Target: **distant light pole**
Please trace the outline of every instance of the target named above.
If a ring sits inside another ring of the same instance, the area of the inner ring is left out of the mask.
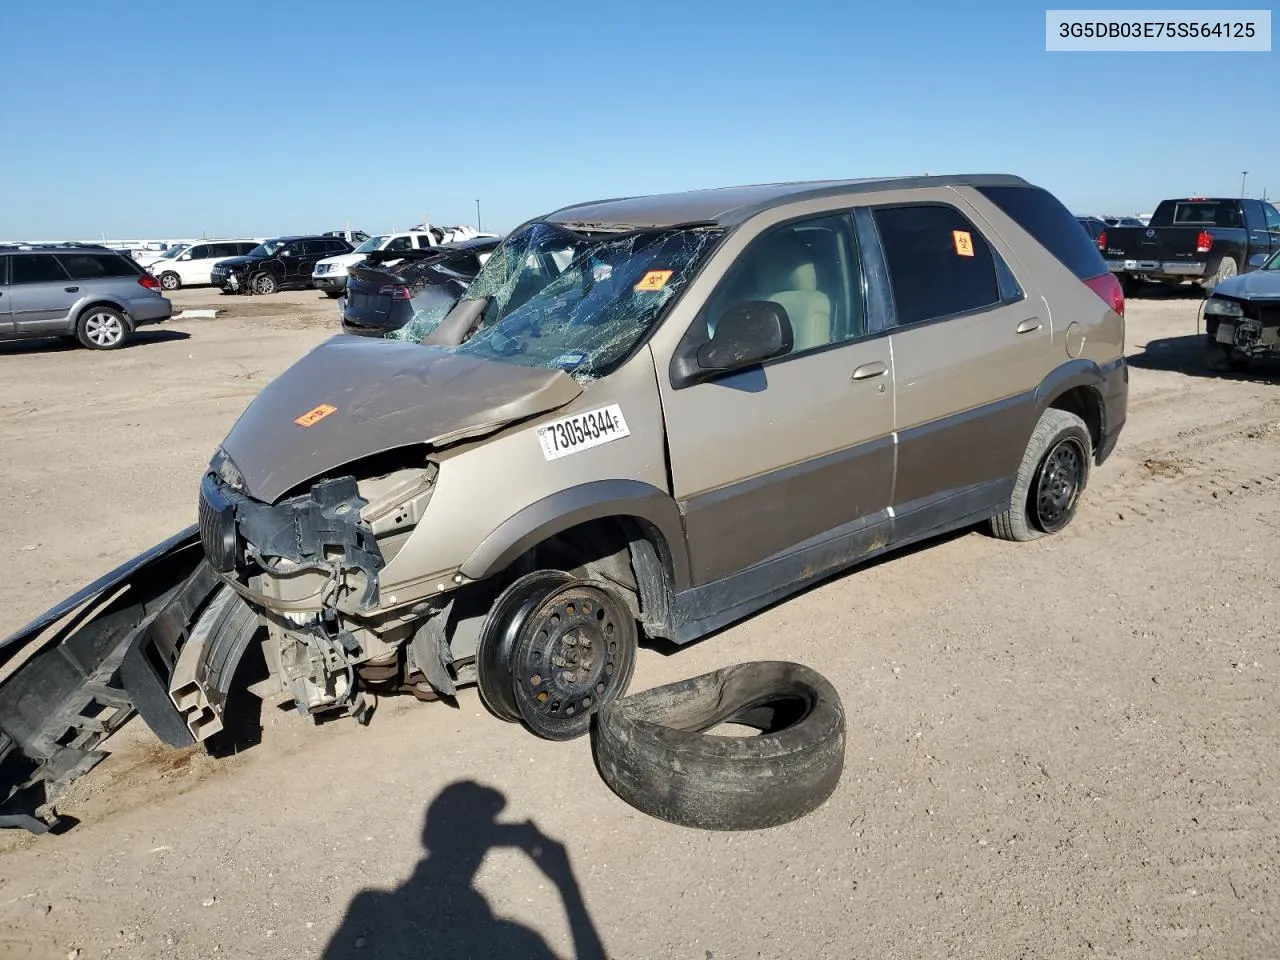
[[[1242,172],[1241,192],[1240,195],[1242,199],[1245,197],[1245,184],[1248,172],[1247,170]]]
[[[480,200],[477,198],[475,201],[476,206],[477,220],[477,232],[482,232],[481,223],[480,204]]]

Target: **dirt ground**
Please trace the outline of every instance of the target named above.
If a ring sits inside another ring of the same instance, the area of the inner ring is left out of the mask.
[[[468,689],[457,707],[384,700],[368,729],[344,721],[315,727],[292,712],[264,708],[262,742],[229,759],[166,750],[136,721],[112,740],[113,753],[59,808],[81,822],[62,836],[0,835],[0,958],[475,957],[573,955],[572,936],[624,958],[1264,958],[1280,957],[1280,689],[1280,374],[1219,378],[1198,370],[1197,297],[1167,292],[1129,301],[1130,418],[1116,455],[1094,474],[1077,519],[1061,536],[1018,546],[968,532],[840,577],[674,655],[643,651],[633,690],[749,658],[793,658],[819,667],[841,690],[850,724],[845,777],[830,802],[802,821],[766,832],[715,835],[662,824],[624,806],[596,776],[585,740],[553,745],[491,718]],[[228,316],[150,329],[128,350],[103,354],[55,345],[0,345],[0,448],[7,495],[0,509],[1,636],[100,574],[194,520],[198,471],[246,403],[270,378],[335,329],[336,307],[312,292],[246,300],[183,290],[178,305],[224,307]]]

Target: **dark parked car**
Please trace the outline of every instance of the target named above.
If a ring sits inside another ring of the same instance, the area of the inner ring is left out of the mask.
[[[341,305],[343,331],[356,335],[380,337],[395,331],[404,331],[414,339],[427,332],[445,316],[465,291],[501,238],[483,237],[425,250],[375,251],[364,261],[349,268],[346,297]],[[397,261],[393,267],[383,265],[388,260]]]
[[[1280,358],[1280,248],[1260,268],[1247,275],[1230,278],[1217,286],[1204,304],[1206,332],[1206,365],[1215,370],[1237,370],[1245,368],[1252,360],[1264,358]]]
[[[140,325],[164,322],[171,317],[171,302],[160,293],[160,282],[145,271],[131,256],[100,246],[71,243],[37,245],[0,245],[0,340],[59,337],[93,349],[104,350],[122,347]]]
[[[317,262],[327,257],[352,251],[352,245],[342,238],[321,236],[292,236],[272,239],[261,243],[247,255],[223,260],[215,265],[211,273],[211,283],[228,293],[251,292],[257,294],[270,294],[287,287],[311,287],[312,273]]]
[[[1136,279],[1149,279],[1175,286],[1190,279],[1208,292],[1230,277],[1257,269],[1280,245],[1280,211],[1262,200],[1192,197],[1161,201],[1147,227],[1109,227],[1097,240],[1110,270],[1126,282]]]

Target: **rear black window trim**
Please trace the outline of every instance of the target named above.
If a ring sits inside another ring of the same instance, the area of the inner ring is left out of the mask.
[[[1109,270],[1095,239],[1083,230],[1078,220],[1052,192],[1042,187],[1027,185],[1001,185],[979,186],[973,188],[978,194],[997,209],[1073,276],[1082,282],[1106,275]],[[1060,214],[1062,236],[1072,238],[1067,242],[1074,242],[1076,237],[1084,240],[1086,246],[1077,245],[1082,254],[1085,249],[1090,249],[1096,257],[1090,256],[1090,272],[1084,272],[1081,263],[1074,264],[1032,228],[1033,221],[1025,220],[1017,214],[1011,206],[1000,198],[1010,199],[1018,195],[1014,191],[1026,191],[1028,196],[1040,195],[1047,198],[1055,204]],[[1076,232],[1073,236],[1067,229],[1068,225]]]

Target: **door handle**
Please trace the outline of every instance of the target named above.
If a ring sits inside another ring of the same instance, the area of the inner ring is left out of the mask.
[[[1021,334],[1032,332],[1038,330],[1042,327],[1041,321],[1037,318],[1031,318],[1023,321],[1016,327],[1016,333]]]
[[[74,293],[79,291],[79,286],[71,286],[65,288],[65,292]]]
[[[881,361],[875,361],[860,366],[856,368],[852,375],[852,380],[857,381],[864,380],[884,375],[888,372],[888,367],[886,363]]]

